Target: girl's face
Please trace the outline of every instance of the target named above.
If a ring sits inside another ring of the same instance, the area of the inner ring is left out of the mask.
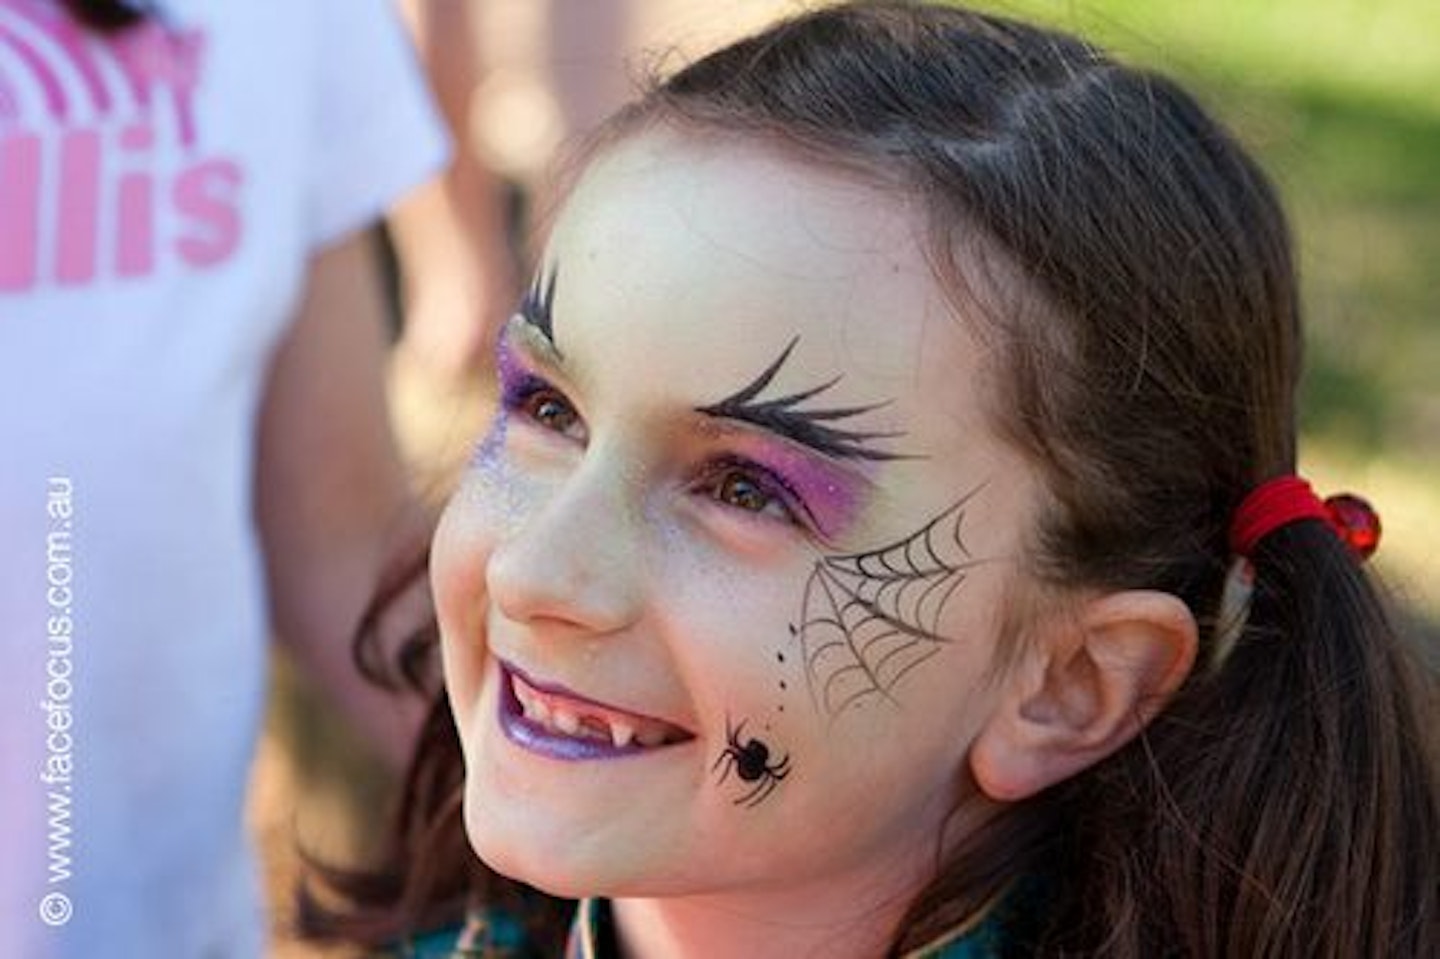
[[[892,197],[757,148],[652,133],[623,142],[594,163],[564,207],[531,294],[505,330],[498,356],[503,403],[436,535],[433,568],[449,693],[467,761],[466,820],[475,850],[496,870],[558,894],[623,896],[786,895],[845,888],[878,898],[911,889],[933,862],[948,814],[971,793],[966,752],[996,704],[1000,684],[991,674],[1005,597],[1037,494],[1024,464],[992,435],[983,414],[986,364],[977,343],[950,312],[922,251],[920,213]]]

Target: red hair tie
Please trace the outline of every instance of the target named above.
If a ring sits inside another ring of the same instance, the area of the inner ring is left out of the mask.
[[[1303,519],[1318,519],[1324,521],[1361,561],[1367,558],[1377,549],[1381,531],[1380,517],[1366,500],[1350,494],[1340,494],[1321,501],[1307,481],[1296,476],[1283,476],[1268,481],[1253,489],[1240,504],[1232,521],[1229,540],[1232,552],[1243,557],[1249,557],[1259,541],[1277,529]]]

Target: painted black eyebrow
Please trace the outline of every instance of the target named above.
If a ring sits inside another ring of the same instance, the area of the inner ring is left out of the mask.
[[[555,340],[553,325],[553,310],[558,272],[558,267],[552,265],[547,267],[542,266],[535,276],[519,304],[518,315],[527,323],[536,329],[550,345],[557,358],[563,357]]]
[[[717,403],[695,409],[703,415],[746,422],[786,437],[800,444],[832,457],[884,461],[910,458],[903,455],[870,448],[865,445],[868,441],[898,437],[905,434],[893,432],[863,432],[840,429],[827,423],[864,414],[888,406],[890,401],[868,405],[812,410],[795,409],[800,403],[820,395],[841,381],[840,375],[812,388],[770,400],[757,400],[758,396],[772,381],[798,343],[798,336],[791,340],[778,358],[747,386]]]

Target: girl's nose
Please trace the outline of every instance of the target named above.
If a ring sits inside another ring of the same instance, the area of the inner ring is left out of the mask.
[[[619,482],[599,470],[582,468],[565,482],[492,552],[487,568],[488,592],[501,613],[512,622],[533,623],[548,620],[567,624],[590,633],[610,633],[624,628],[640,616],[644,570],[643,528],[618,488]]]

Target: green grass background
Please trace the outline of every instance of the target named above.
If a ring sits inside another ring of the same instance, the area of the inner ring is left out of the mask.
[[[1280,187],[1295,226],[1307,315],[1307,369],[1302,391],[1302,466],[1326,492],[1346,488],[1369,496],[1381,511],[1386,533],[1377,564],[1428,637],[1440,636],[1440,0],[1008,0],[981,4],[989,9],[1053,24],[1099,41],[1128,62],[1153,65],[1183,80],[1254,150]]]

